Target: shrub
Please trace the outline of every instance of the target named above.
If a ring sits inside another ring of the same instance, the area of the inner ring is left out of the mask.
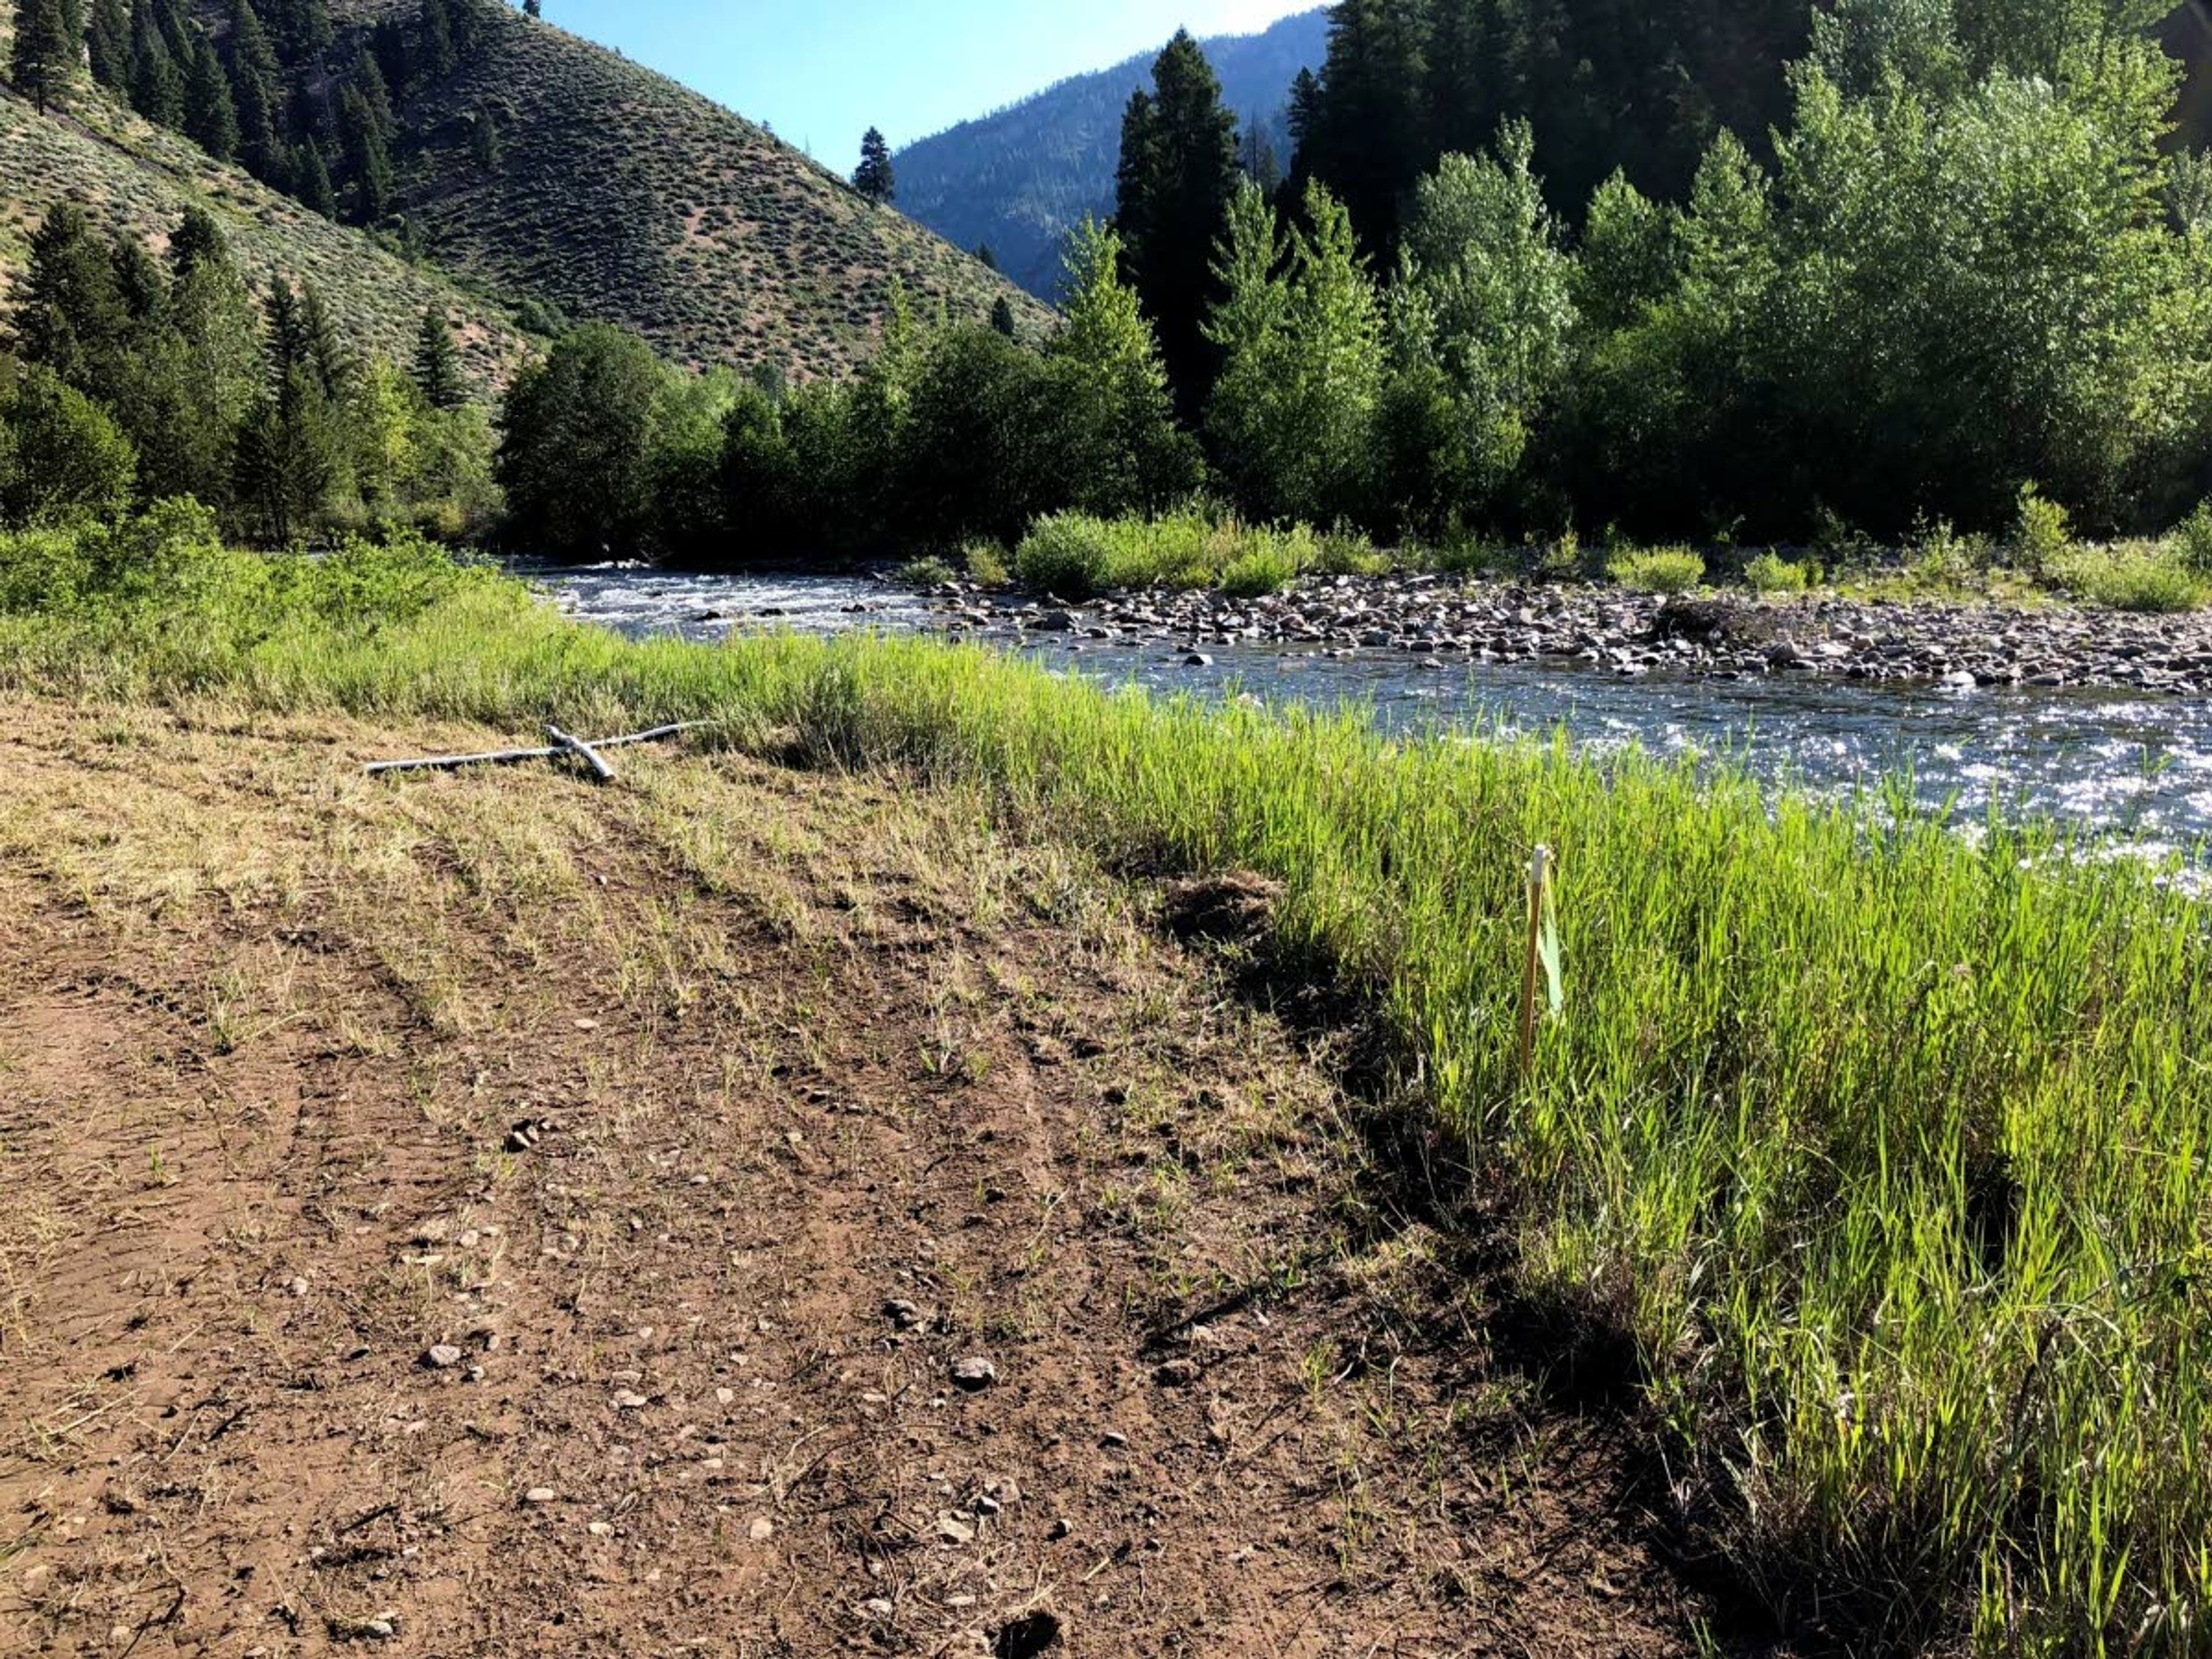
[[[905,585],[920,588],[934,588],[951,584],[957,580],[957,572],[943,559],[933,556],[909,560],[896,568],[892,574],[895,580]]]
[[[984,588],[1000,588],[1008,585],[1012,578],[1005,550],[995,542],[979,540],[970,543],[965,549],[963,556],[967,575],[969,580]]]
[[[2197,609],[2212,598],[2212,586],[2191,570],[2179,548],[2139,543],[2074,550],[2055,563],[2050,574],[2059,587],[2073,598],[2097,607],[2137,613],[2171,614]]]
[[[2201,505],[2178,529],[2176,535],[2179,556],[2183,564],[2193,574],[2212,580],[2212,501]]]
[[[2009,549],[2015,566],[2031,574],[2042,574],[2063,558],[2074,543],[2069,514],[2063,506],[2044,496],[2033,482],[2023,485],[2019,494],[2017,515]]]
[[[1042,592],[1071,598],[1085,598],[1097,590],[1113,553],[1113,526],[1087,514],[1064,513],[1041,519],[1024,537],[1016,554],[1016,573],[1025,586]]]
[[[41,366],[24,368],[9,392],[0,382],[0,418],[4,420],[9,455],[0,471],[0,517],[19,523],[113,515],[130,501],[137,471],[137,452],[106,410]]]
[[[1807,566],[1786,561],[1770,550],[1749,560],[1745,568],[1745,580],[1754,592],[1762,595],[1775,596],[1803,593],[1811,584],[1813,574]]]
[[[1251,598],[1285,590],[1294,584],[1302,572],[1294,554],[1285,539],[1271,536],[1230,565],[1221,579],[1222,591],[1233,597]]]
[[[1668,547],[1623,554],[1613,558],[1607,569],[1617,584],[1632,591],[1672,595],[1688,592],[1702,583],[1706,574],[1703,558],[1686,547]]]

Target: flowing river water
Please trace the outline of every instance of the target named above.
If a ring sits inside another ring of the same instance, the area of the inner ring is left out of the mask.
[[[1832,794],[1905,778],[1923,807],[1950,806],[1960,817],[2041,816],[2131,842],[2152,856],[2180,851],[2202,860],[2212,836],[2212,708],[2204,699],[2112,693],[1864,685],[1799,674],[1731,681],[1653,675],[1627,681],[1576,665],[1444,663],[1384,650],[1344,654],[1207,645],[1203,665],[1173,643],[1133,644],[1029,635],[1009,625],[963,635],[1026,653],[1056,669],[1112,684],[1323,706],[1362,705],[1386,726],[1451,725],[1542,736],[1564,728],[1573,741],[1604,750],[1636,744],[1654,755],[1729,757],[1761,778]],[[534,562],[516,567],[573,616],[637,636],[668,632],[705,641],[757,629],[945,633],[951,621],[921,594],[865,576],[693,574],[629,565],[571,567]]]

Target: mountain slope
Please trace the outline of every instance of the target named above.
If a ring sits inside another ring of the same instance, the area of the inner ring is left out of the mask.
[[[189,204],[207,208],[223,228],[241,268],[258,288],[272,270],[320,289],[354,345],[408,362],[424,308],[436,304],[450,310],[471,378],[487,392],[503,380],[527,344],[505,308],[464,291],[438,274],[409,264],[362,233],[333,225],[231,167],[217,165],[192,143],[143,121],[88,89],[74,96],[69,110],[41,116],[10,91],[0,94],[0,289],[11,289],[27,259],[30,234],[58,202],[74,201],[108,234],[129,234],[160,248]]]
[[[898,213],[870,206],[837,177],[730,111],[604,48],[487,0],[462,0],[478,6],[472,49],[450,76],[431,81],[400,103],[400,205],[441,261],[504,290],[548,299],[574,317],[622,323],[684,361],[774,367],[803,378],[847,373],[872,353],[896,276],[925,308],[981,319],[1006,295],[1042,327],[1045,313],[983,265]],[[332,10],[341,30],[416,10],[374,0],[342,0]],[[501,161],[489,170],[471,151],[474,125],[489,112],[501,137]]]
[[[1148,84],[1155,52],[1146,52],[1105,70],[1062,82],[1015,106],[908,146],[896,160],[900,204],[904,210],[962,248],[988,245],[1007,273],[1033,294],[1048,297],[1057,289],[1062,237],[1086,215],[1111,211],[1122,113],[1131,94]],[[1318,69],[1327,52],[1328,13],[1317,10],[1285,20],[1260,35],[1216,39],[1202,44],[1224,86],[1224,102],[1243,120],[1258,117],[1287,165],[1283,123],[1289,87],[1301,68]]]

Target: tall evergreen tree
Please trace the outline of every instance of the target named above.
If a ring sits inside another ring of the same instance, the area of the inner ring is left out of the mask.
[[[291,168],[295,193],[302,204],[326,219],[337,220],[338,210],[331,179],[319,145],[313,138],[295,148]]]
[[[422,0],[415,29],[416,58],[419,72],[440,80],[452,74],[458,64],[452,15],[445,0]]]
[[[46,366],[75,388],[99,396],[106,392],[111,355],[118,349],[131,323],[130,310],[117,278],[115,262],[80,207],[64,202],[51,210],[31,238],[28,261],[11,321],[12,349],[26,361]]]
[[[478,170],[488,174],[498,173],[502,164],[503,149],[500,130],[495,115],[489,108],[480,106],[475,112],[471,124],[471,156]]]
[[[133,107],[148,120],[173,131],[182,129],[185,98],[184,76],[150,0],[137,0],[132,15],[132,39],[129,93]]]
[[[534,21],[542,19],[543,15],[542,0],[523,0],[523,9],[526,16]]]
[[[439,307],[426,309],[419,329],[411,377],[425,401],[434,409],[448,410],[460,407],[469,400],[462,374],[460,360],[447,314]]]
[[[339,128],[351,181],[353,215],[357,222],[373,225],[386,217],[392,210],[395,189],[386,137],[378,123],[369,100],[357,88],[349,87],[340,96]]]
[[[1238,146],[1235,119],[1222,105],[1219,82],[1196,41],[1185,31],[1177,33],[1153,64],[1153,92],[1134,94],[1124,116],[1115,227],[1121,240],[1128,275],[1158,333],[1160,347],[1183,411],[1191,416],[1202,406],[1214,369],[1214,355],[1203,333],[1204,319],[1216,293],[1210,262],[1239,179]]]
[[[1434,159],[1425,148],[1432,120],[1427,106],[1428,0],[1344,0],[1332,13],[1328,52],[1321,82],[1322,94],[1300,158],[1299,173],[1324,183],[1350,216],[1365,248],[1384,257],[1395,249],[1398,217],[1415,181]]]
[[[127,94],[131,86],[132,61],[131,16],[125,0],[95,0],[86,40],[90,71],[95,82],[109,89]]]
[[[312,528],[325,510],[339,477],[341,449],[332,398],[316,366],[308,306],[281,276],[273,283],[268,301],[264,351],[264,388],[239,434],[235,465],[239,495],[252,507],[270,542],[288,545]]]
[[[240,158],[255,175],[282,188],[290,187],[290,153],[279,131],[283,87],[283,73],[269,37],[251,0],[234,0],[229,45],[231,79],[240,137]]]
[[[74,79],[79,62],[77,39],[70,30],[61,0],[16,0],[9,74],[16,90],[31,100],[40,115],[64,96]]]
[[[896,198],[896,185],[891,151],[880,131],[872,126],[863,137],[860,161],[853,179],[854,187],[866,199],[878,205],[889,205]]]
[[[185,133],[211,156],[222,162],[235,157],[240,139],[238,117],[228,80],[211,41],[203,33],[194,46],[185,90]]]

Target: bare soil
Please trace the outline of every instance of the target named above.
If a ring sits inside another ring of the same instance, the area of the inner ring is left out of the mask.
[[[372,784],[358,763],[504,734],[31,704],[0,729],[0,1652],[140,1654],[848,1654],[1668,1655],[1698,1651],[1726,1621],[1669,1566],[1655,1490],[1618,1405],[1573,1406],[1522,1343],[1503,1348],[1484,1225],[1374,1145],[1376,1105],[1343,1092],[1341,1048],[1255,1008],[1237,945],[1217,926],[1171,927],[1163,897],[1057,847],[1000,840],[974,799],[719,757],[635,756],[605,791],[550,769]]]

